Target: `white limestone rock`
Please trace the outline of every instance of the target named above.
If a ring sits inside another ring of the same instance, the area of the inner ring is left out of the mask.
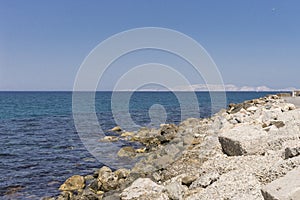
[[[167,200],[170,198],[166,195],[168,194],[163,193],[165,189],[163,186],[157,184],[150,179],[148,178],[139,178],[133,182],[131,186],[130,186],[124,190],[123,191],[120,196],[122,200],[126,200],[149,199],[163,200]]]

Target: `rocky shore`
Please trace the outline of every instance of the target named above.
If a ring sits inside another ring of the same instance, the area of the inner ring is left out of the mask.
[[[129,146],[123,148],[119,151],[118,156],[133,159],[137,157],[141,158],[132,169],[120,169],[113,171],[108,167],[104,166],[93,174],[84,177],[79,175],[72,176],[63,183],[59,189],[61,193],[58,197],[46,198],[44,199],[71,200],[99,199],[108,200],[115,200],[119,199],[126,200],[134,199],[151,200],[178,200],[185,199],[190,200],[205,199],[209,200],[213,199],[218,200],[230,199],[243,200],[278,200],[285,199],[300,200],[300,109],[276,95],[272,95],[263,98],[251,100],[240,104],[230,104],[228,110],[222,110],[210,118],[202,119],[187,119],[178,125],[164,124],[158,129],[143,128],[137,132],[126,132],[117,127],[113,130],[120,133],[120,137],[110,137],[102,138],[100,142],[113,142],[121,138],[131,141],[137,141],[144,145],[144,148],[135,149]]]

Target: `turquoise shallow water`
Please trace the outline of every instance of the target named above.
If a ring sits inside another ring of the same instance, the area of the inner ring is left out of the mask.
[[[0,199],[38,199],[44,196],[49,196],[57,194],[57,189],[62,182],[71,175],[78,174],[84,175],[93,172],[93,170],[102,166],[103,164],[95,159],[85,148],[80,139],[75,128],[72,113],[72,92],[0,92]],[[132,95],[129,106],[129,112],[134,123],[141,126],[149,125],[150,121],[149,110],[153,104],[159,104],[163,106],[166,111],[166,115],[167,123],[174,123],[178,124],[181,120],[181,109],[190,109],[188,105],[184,108],[180,108],[178,100],[174,94],[170,92],[137,92]],[[103,130],[108,130],[116,125],[114,118],[111,111],[111,92],[97,92],[96,97],[96,111],[99,123]],[[188,113],[202,117],[207,117],[217,110],[212,111],[210,106],[211,102],[209,93],[205,92],[196,93],[200,109],[200,113],[195,112],[195,110],[188,110]],[[250,99],[261,97],[273,93],[261,92],[227,92],[227,103],[238,103]],[[121,102],[123,93],[120,93],[119,97]],[[136,126],[131,128],[135,130]]]

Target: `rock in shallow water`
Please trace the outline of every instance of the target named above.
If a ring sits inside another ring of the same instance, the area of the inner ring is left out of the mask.
[[[119,140],[119,138],[115,136],[106,136],[98,141],[103,142],[115,142]]]
[[[136,151],[133,147],[129,146],[127,146],[122,148],[117,152],[119,153],[117,153],[119,157],[131,157],[131,158],[135,157],[136,153]]]
[[[74,191],[78,190],[77,191],[84,188],[85,186],[85,180],[83,176],[77,175],[75,175],[71,177],[66,180],[65,183],[64,183],[60,186],[59,190],[64,191]]]
[[[117,127],[113,127],[112,129],[109,130],[113,132],[118,132],[122,131],[121,127],[119,126],[115,126]]]

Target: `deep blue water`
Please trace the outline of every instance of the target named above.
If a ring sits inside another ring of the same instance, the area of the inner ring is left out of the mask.
[[[85,175],[102,166],[85,148],[80,139],[75,128],[72,113],[72,92],[0,92],[0,199],[38,199],[44,196],[49,196],[57,194],[57,189],[64,180],[72,175],[77,174]],[[174,94],[170,92],[137,92],[130,97],[129,111],[131,118],[137,125],[144,126],[152,126],[149,111],[152,105],[159,104],[163,106],[166,111],[166,122],[178,124],[181,120],[181,109],[190,109],[188,102],[184,108],[180,108],[180,103]],[[111,109],[111,92],[98,92],[95,99],[96,111],[99,123],[103,130],[108,130],[116,125]],[[192,115],[196,114],[200,117],[207,117],[216,111],[211,111],[211,102],[209,93],[205,92],[196,93],[200,109],[200,113],[195,113],[195,110],[188,110]],[[272,93],[270,92],[227,92],[227,103],[239,103],[245,100],[261,97]],[[122,102],[122,93],[119,94],[120,102]],[[120,110],[119,115],[126,111]],[[12,192],[17,189],[19,192]],[[135,130],[136,126],[131,128]]]

